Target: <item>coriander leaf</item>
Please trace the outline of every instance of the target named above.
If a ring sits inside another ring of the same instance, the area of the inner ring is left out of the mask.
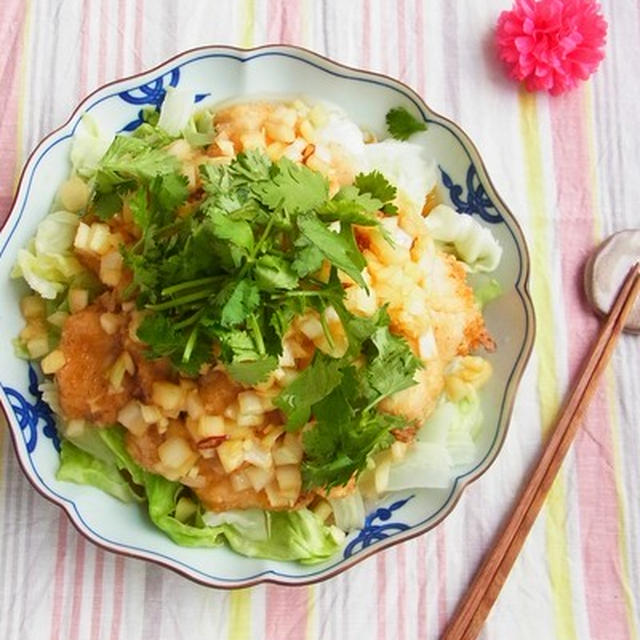
[[[272,164],[268,156],[255,149],[251,149],[240,153],[235,157],[230,166],[230,171],[236,176],[243,178],[248,182],[257,182],[269,179]]]
[[[179,339],[174,329],[173,324],[168,318],[161,314],[155,313],[144,317],[138,328],[137,333],[138,338],[148,345],[152,356],[157,357],[169,355],[175,351],[179,345]]]
[[[368,194],[373,198],[383,203],[389,202],[395,198],[398,190],[389,182],[381,172],[375,170],[367,174],[360,173],[355,177],[354,184],[362,195]]]
[[[343,271],[364,288],[366,285],[361,274],[362,269],[366,266],[366,262],[355,244],[351,227],[347,226],[338,234],[328,229],[314,214],[303,214],[298,217],[297,222],[298,227],[302,234],[334,265]]]
[[[151,220],[151,214],[146,189],[138,189],[129,199],[128,203],[135,223],[143,230],[147,229]]]
[[[427,123],[421,122],[404,107],[398,107],[390,110],[386,115],[387,130],[392,137],[399,140],[407,140],[413,133],[427,130]]]
[[[270,372],[277,368],[278,360],[276,356],[266,356],[257,360],[235,361],[227,364],[226,368],[230,376],[236,381],[246,385],[254,385],[266,379]]]
[[[213,234],[220,240],[227,241],[244,250],[251,251],[254,245],[254,239],[252,227],[249,223],[241,219],[236,219],[219,209],[213,208],[209,208],[206,212],[207,217],[211,221]]]
[[[96,175],[96,187],[98,191],[105,192],[130,179],[143,180],[150,180],[158,175],[174,172],[179,169],[179,162],[177,158],[171,155],[164,150],[152,147],[144,140],[129,136],[117,135],[109,148],[99,163]]]
[[[264,255],[257,260],[254,269],[254,274],[257,283],[262,290],[269,291],[274,291],[279,289],[290,290],[296,288],[298,282],[298,278],[290,263],[281,257],[273,255]]]
[[[156,205],[163,210],[172,212],[183,204],[189,196],[188,181],[187,177],[177,172],[173,172],[162,175],[156,176],[150,186],[150,192],[154,196]]]
[[[379,327],[370,338],[370,343],[366,345],[368,349],[369,360],[366,372],[366,379],[368,383],[380,396],[377,401],[392,394],[415,385],[414,375],[417,370],[423,366],[421,362],[413,353],[409,345],[404,338],[392,334],[387,327]]]
[[[96,194],[93,203],[93,211],[101,220],[106,220],[118,212],[122,210],[123,202],[121,196],[114,191],[111,191],[103,194]]]
[[[309,244],[301,248],[296,254],[296,256],[291,266],[294,271],[299,277],[303,278],[320,270],[324,261],[324,255],[315,245]]]
[[[328,182],[325,176],[309,169],[305,166],[296,164],[284,156],[273,167],[272,174],[269,180],[262,180],[251,185],[251,189],[256,198],[263,204],[273,210],[283,209],[289,214],[296,214],[312,210],[318,207],[328,199]]]
[[[237,284],[222,308],[220,320],[222,326],[229,327],[243,323],[247,318],[258,306],[260,302],[260,295],[258,287],[255,282],[245,279]]]
[[[236,362],[258,360],[260,357],[253,340],[246,330],[234,330],[232,331],[218,333],[218,338],[221,344],[223,360],[226,362],[238,361]]]
[[[380,171],[375,170],[367,174],[358,174],[355,179],[355,185],[363,195],[368,193],[373,199],[383,203],[379,208],[385,215],[396,215],[398,211],[397,207],[391,202],[396,196],[397,192],[396,187],[391,184]]]
[[[348,483],[352,476],[357,475],[366,468],[369,458],[376,452],[390,445],[394,441],[390,429],[404,424],[404,419],[386,415],[370,409],[356,409],[358,402],[357,391],[358,373],[353,366],[343,369],[343,378],[340,385],[329,395],[313,406],[313,414],[316,421],[314,426],[303,434],[303,445],[305,453],[305,459],[302,465],[303,480],[306,488],[321,487],[328,489]]]
[[[154,109],[148,111],[152,114],[155,114],[155,118],[146,121],[131,133],[132,136],[143,140],[150,146],[154,148],[159,148],[168,146],[174,139],[174,138],[161,129],[156,126],[157,122],[157,116],[158,112]]]
[[[311,415],[311,407],[330,393],[342,381],[342,374],[340,370],[341,362],[318,352],[309,366],[289,385],[275,398],[274,405],[284,411],[287,417],[285,428],[290,431],[296,431],[307,423]]]

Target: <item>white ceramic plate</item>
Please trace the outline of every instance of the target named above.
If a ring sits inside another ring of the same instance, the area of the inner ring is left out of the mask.
[[[249,50],[210,46],[188,51],[147,72],[106,85],[84,100],[65,124],[40,143],[25,166],[9,218],[0,232],[0,363],[0,403],[6,415],[18,459],[29,480],[40,493],[63,508],[79,531],[93,542],[109,550],[154,561],[205,584],[218,587],[239,587],[266,581],[288,584],[310,583],[334,575],[379,550],[427,531],[441,521],[453,508],[465,486],[489,468],[504,440],[516,390],[531,349],[535,331],[534,313],[528,292],[529,260],[524,238],[517,222],[496,193],[475,147],[458,126],[430,110],[416,93],[398,81],[376,74],[346,67],[311,52],[292,47],[272,46]],[[36,370],[14,356],[11,340],[23,327],[18,302],[25,289],[8,278],[19,249],[25,245],[49,209],[58,184],[68,175],[71,138],[84,112],[91,112],[106,130],[119,131],[137,126],[141,107],[160,104],[167,86],[179,86],[195,91],[202,105],[250,94],[299,94],[340,104],[359,125],[384,137],[384,116],[390,108],[402,105],[429,123],[424,140],[439,165],[443,199],[488,226],[504,248],[503,258],[495,276],[503,288],[503,295],[487,307],[485,315],[490,333],[497,338],[498,350],[489,356],[495,373],[481,394],[485,419],[473,464],[457,469],[457,476],[446,490],[420,490],[391,495],[368,516],[364,530],[349,534],[343,549],[324,564],[311,566],[242,557],[226,548],[196,549],[179,547],[151,525],[139,505],[124,504],[91,487],[56,481],[55,474],[58,465],[57,438],[49,409],[38,396]]]

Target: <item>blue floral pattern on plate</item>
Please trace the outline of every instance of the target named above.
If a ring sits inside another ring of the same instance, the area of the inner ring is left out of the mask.
[[[33,453],[37,444],[39,423],[43,423],[42,431],[44,436],[51,439],[56,450],[60,452],[60,442],[56,427],[54,416],[49,406],[42,398],[42,393],[38,387],[39,381],[34,366],[29,362],[29,393],[35,398],[35,402],[30,401],[15,389],[3,385],[3,389],[8,398],[24,437],[28,453]]]
[[[391,517],[393,512],[398,510],[414,497],[414,494],[404,499],[399,500],[386,507],[380,507],[366,517],[364,526],[358,533],[357,537],[352,540],[345,548],[343,554],[344,558],[350,557],[353,553],[369,546],[373,543],[379,541],[399,532],[409,529],[409,525],[402,522],[387,522]],[[383,524],[376,524],[376,520],[385,523]]]
[[[467,199],[463,199],[464,188],[454,182],[447,172],[439,166],[442,177],[443,184],[448,190],[452,202],[458,212],[468,214],[477,214],[485,221],[493,224],[503,222],[503,218],[487,194],[478,176],[475,166],[472,162],[467,170],[466,179]]]
[[[180,80],[180,68],[177,67],[155,79],[134,89],[121,92],[117,95],[128,104],[144,106],[152,106],[159,110],[166,94],[167,87],[177,87]],[[125,125],[121,131],[132,131],[144,123],[143,114],[143,109],[140,109],[136,118]],[[201,101],[209,95],[209,93],[203,93],[195,95],[195,102],[197,103]],[[169,84],[165,88],[165,80]]]

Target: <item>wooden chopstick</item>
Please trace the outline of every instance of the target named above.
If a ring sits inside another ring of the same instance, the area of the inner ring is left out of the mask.
[[[521,491],[511,513],[490,550],[485,556],[441,640],[475,640],[481,629],[509,573],[540,510],[576,434],[586,408],[596,389],[599,378],[608,363],[616,343],[640,290],[640,263],[636,263],[630,270],[618,293],[614,304],[601,329],[588,358],[584,364],[577,382],[566,401],[555,426],[530,477]]]

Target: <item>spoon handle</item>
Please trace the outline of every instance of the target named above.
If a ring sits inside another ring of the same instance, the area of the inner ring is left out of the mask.
[[[640,291],[640,263],[636,263],[629,272],[604,323],[585,363],[577,382],[573,388],[544,447],[543,451],[499,535],[483,560],[441,640],[474,640],[479,633],[509,573],[540,510],[576,434],[587,406],[597,387],[598,379],[608,363],[617,340],[625,325],[626,320]]]

